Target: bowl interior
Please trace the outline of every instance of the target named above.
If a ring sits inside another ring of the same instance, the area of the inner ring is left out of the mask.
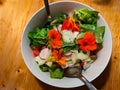
[[[49,75],[49,73],[45,73],[40,70],[38,66],[34,60],[34,56],[33,55],[30,47],[29,46],[29,39],[27,37],[27,33],[32,30],[37,26],[38,26],[42,27],[43,25],[46,21],[47,16],[46,13],[44,6],[43,8],[37,11],[31,18],[29,22],[28,22],[26,26],[22,37],[22,41],[21,45],[22,53],[25,63],[33,75],[39,79],[40,81],[44,81],[43,82],[56,87],[69,88],[77,87],[80,86],[85,85],[79,79],[75,78],[68,78],[64,77],[63,79],[51,79]],[[112,47],[112,41],[110,32],[109,28],[107,24],[101,15],[99,14],[100,17],[98,21],[98,25],[105,25],[106,29],[104,39],[103,47],[101,51],[99,51],[98,55],[98,59],[82,74],[90,81],[94,80],[96,78],[100,75],[107,65],[109,61],[111,53]],[[82,8],[86,8],[94,10],[92,8],[84,4],[76,2],[71,2],[67,1],[65,2],[57,2],[50,4],[51,16],[53,16],[53,17],[61,13],[62,12],[64,12],[68,14],[72,12],[73,10]]]

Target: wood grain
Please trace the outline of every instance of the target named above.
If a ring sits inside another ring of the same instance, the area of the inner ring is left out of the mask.
[[[62,90],[59,88],[57,88],[47,85],[40,81],[35,78],[27,68],[24,62],[21,54],[21,50],[20,46],[21,42],[21,37],[25,26],[27,22],[33,14],[34,13],[44,5],[42,0],[6,0],[2,3],[0,3],[0,90],[49,90],[47,89],[55,90]],[[95,80],[92,82],[98,89],[99,90],[120,90],[120,42],[120,0],[74,0],[80,2],[87,4],[95,9],[100,12],[107,22],[110,28],[110,29],[112,36],[113,44],[112,55],[109,63],[107,67],[103,73]],[[78,90],[86,90],[88,89],[84,86],[80,87],[74,89]],[[59,0],[49,0],[50,3],[57,1],[61,1]],[[61,89],[64,90],[75,90],[73,89]]]

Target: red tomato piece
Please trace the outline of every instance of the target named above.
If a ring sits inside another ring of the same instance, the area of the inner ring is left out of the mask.
[[[39,55],[39,50],[37,49],[33,49],[33,54],[35,57]]]

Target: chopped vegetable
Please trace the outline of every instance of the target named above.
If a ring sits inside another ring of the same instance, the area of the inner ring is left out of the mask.
[[[95,24],[96,26],[98,17],[98,12],[96,11],[91,11],[85,8],[81,8],[83,9],[75,10],[75,12],[74,16],[76,20],[82,23],[91,24]]]
[[[37,49],[33,49],[33,54],[34,56],[38,56],[39,54],[39,50]]]
[[[44,65],[41,65],[38,67],[42,70],[40,71],[47,72],[49,71],[49,67],[47,65],[43,64]]]
[[[45,60],[40,59],[40,57],[38,55],[36,58],[35,56],[35,61],[39,64],[37,65],[41,65],[45,64]]]
[[[63,77],[64,71],[63,69],[58,66],[54,65],[49,69],[51,79],[52,78],[56,78],[61,79]]]
[[[50,56],[50,52],[52,51],[47,48],[43,48],[40,53],[39,55],[41,59],[45,60],[46,59]]]
[[[67,43],[73,43],[75,38],[74,37],[74,33],[73,35],[72,31],[64,30],[62,32],[62,37],[64,42]]]
[[[36,28],[32,31],[28,33],[28,37],[30,40],[30,46],[33,47],[42,46],[46,45],[47,41],[47,31],[49,31],[45,28],[39,29],[38,27]]]

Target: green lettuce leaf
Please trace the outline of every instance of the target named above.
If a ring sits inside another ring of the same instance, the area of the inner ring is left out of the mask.
[[[30,40],[30,46],[32,47],[45,45],[47,42],[47,37],[48,29],[47,28],[43,28],[41,29],[37,27],[38,28],[36,28],[30,32],[28,33],[28,37]]]
[[[51,23],[51,25],[55,25],[56,26],[62,24],[63,22],[66,18],[66,14],[65,13],[61,13],[59,16],[55,17],[55,18]]]
[[[94,32],[96,28],[96,25],[92,24],[80,24],[81,30],[81,32],[86,32],[91,31],[89,32]]]
[[[96,29],[94,33],[96,37],[96,43],[102,43],[103,41],[104,34],[105,30],[105,26],[98,26],[100,27],[96,27]]]
[[[49,71],[49,67],[46,65],[44,64],[39,66],[40,70],[44,72],[48,72]]]
[[[75,47],[75,43],[65,43],[60,47],[63,48],[64,53],[69,51],[73,49]]]
[[[98,12],[96,11],[91,11],[86,8],[81,8],[83,9],[75,10],[74,15],[75,19],[80,21],[81,23],[88,24],[97,24],[98,14]]]
[[[57,65],[56,64],[52,65],[49,69],[50,75],[51,78],[55,78],[59,79],[63,78],[64,70],[60,67]]]

